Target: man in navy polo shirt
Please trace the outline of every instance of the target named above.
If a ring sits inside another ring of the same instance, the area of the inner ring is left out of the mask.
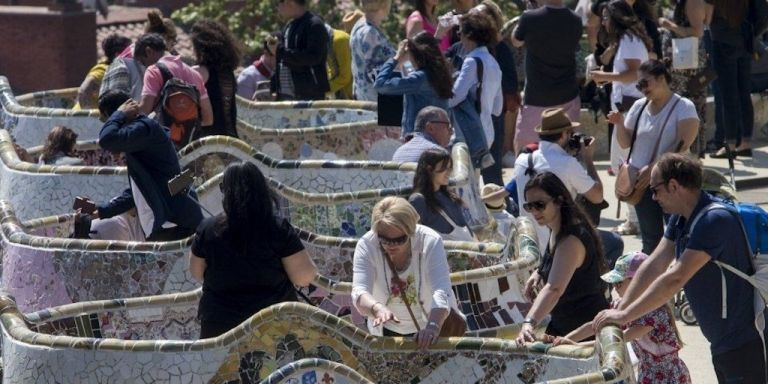
[[[669,153],[662,156],[651,172],[650,185],[654,198],[666,213],[672,214],[665,235],[650,257],[640,268],[631,283],[618,309],[603,311],[594,318],[595,330],[608,323],[625,324],[667,303],[683,287],[704,335],[711,344],[712,360],[719,383],[766,383],[763,344],[754,325],[755,316],[753,307],[754,289],[748,282],[725,270],[721,270],[712,260],[726,263],[748,274],[754,273],[743,233],[736,216],[725,210],[717,209],[704,212],[694,228],[688,223],[716,198],[702,191],[701,167],[698,161],[684,155]],[[672,261],[676,261],[670,269],[669,265]]]

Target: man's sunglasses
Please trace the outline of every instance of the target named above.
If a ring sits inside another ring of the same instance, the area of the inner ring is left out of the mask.
[[[409,236],[407,235],[403,235],[399,237],[393,238],[391,238],[378,234],[379,242],[382,246],[399,246],[405,244],[408,240]]]
[[[530,212],[534,210],[541,211],[545,209],[548,204],[553,200],[551,199],[545,201],[544,200],[527,202],[523,204],[523,207],[526,211]]]

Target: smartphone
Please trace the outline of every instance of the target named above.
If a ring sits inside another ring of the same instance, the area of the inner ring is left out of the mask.
[[[168,181],[168,188],[171,196],[174,196],[185,190],[193,184],[194,180],[194,175],[192,169],[185,169],[178,175]]]
[[[74,201],[73,208],[76,212],[79,209],[82,213],[91,214],[96,211],[96,204],[91,200],[85,197],[77,196]]]

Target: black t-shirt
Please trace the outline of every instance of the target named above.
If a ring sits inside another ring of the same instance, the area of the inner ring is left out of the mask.
[[[233,248],[227,232],[223,229],[226,224],[223,216],[204,219],[198,227],[195,240],[192,245],[192,253],[206,261],[206,269],[204,273],[203,294],[200,303],[198,314],[202,321],[227,322],[235,326],[260,310],[274,304],[286,301],[297,301],[295,289],[282,265],[282,258],[290,256],[304,249],[303,245],[290,223],[282,218],[278,218],[278,228],[276,233],[266,236],[265,243],[245,255]]]
[[[515,58],[511,47],[507,43],[502,41],[497,44],[494,51],[494,56],[498,63],[502,73],[502,80],[501,87],[504,94],[515,94],[518,90],[518,82]]]
[[[582,264],[574,272],[564,292],[551,312],[552,318],[547,333],[556,336],[566,335],[586,322],[591,320],[602,310],[608,308],[609,304],[605,294],[608,285],[600,278],[601,272],[600,264],[603,259],[598,252],[598,244],[590,234],[591,228],[580,226],[572,234],[580,240],[585,248],[585,258]],[[554,253],[547,246],[538,271],[544,282],[548,280],[553,264]]]
[[[576,54],[580,47],[579,43],[582,32],[582,22],[580,17],[570,9],[544,6],[534,10],[525,11],[520,18],[515,34],[515,39],[525,42],[526,52],[525,68],[526,72],[526,81],[524,99],[525,104],[544,107],[558,105],[571,101],[578,95],[579,90],[576,78]]]

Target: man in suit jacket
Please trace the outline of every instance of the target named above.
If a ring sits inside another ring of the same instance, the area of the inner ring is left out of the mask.
[[[103,94],[99,101],[99,108],[103,118],[108,118],[100,131],[99,144],[104,150],[125,153],[130,185],[123,193],[104,204],[97,205],[97,210],[93,215],[100,219],[107,219],[127,212],[135,207],[142,232],[148,241],[168,241],[181,239],[190,236],[202,219],[202,211],[193,199],[197,198],[193,191],[190,197],[183,194],[171,196],[167,185],[168,181],[181,172],[177,154],[167,129],[161,126],[155,121],[139,113],[139,104],[122,91],[111,91]]]

